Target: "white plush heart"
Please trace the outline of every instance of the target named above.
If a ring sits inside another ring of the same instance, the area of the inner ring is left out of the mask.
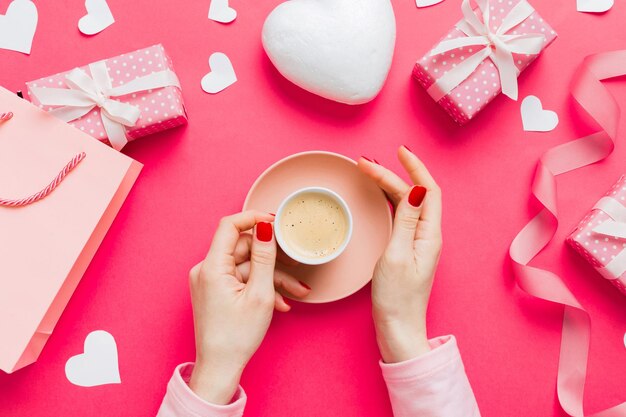
[[[209,65],[211,69],[211,72],[207,74],[202,78],[201,83],[203,90],[209,93],[214,94],[223,90],[237,81],[237,78],[233,67],[230,60],[224,53],[216,52],[211,55],[209,59]]]
[[[72,357],[66,362],[65,371],[67,379],[73,384],[85,387],[89,387],[107,384],[121,383],[118,364],[118,357],[117,348],[115,340],[111,334],[102,330],[98,330],[90,333],[85,340],[84,345],[84,353]]]
[[[600,13],[605,12],[612,8],[613,4],[614,4],[614,0],[577,0],[577,10],[580,12],[596,13]]]
[[[229,6],[228,0],[211,0],[208,17],[211,20],[222,23],[229,23],[235,20],[237,16],[236,10]]]
[[[93,35],[102,31],[115,22],[114,18],[106,0],[85,0],[85,6],[87,11],[87,15],[83,16],[78,23],[79,30],[86,35]]]
[[[530,131],[545,132],[553,130],[557,126],[559,121],[558,116],[554,111],[546,110],[542,109],[542,103],[538,97],[532,95],[525,97],[521,104],[521,114],[524,131]]]
[[[38,15],[36,5],[29,0],[14,0],[9,5],[5,15],[0,15],[0,49],[6,49],[30,54],[32,43],[36,29],[38,20]]]
[[[431,6],[442,2],[444,0],[416,0],[416,5],[418,8]]]
[[[271,61],[282,75],[295,84],[313,93],[332,100],[348,104],[360,104],[370,101],[380,92],[390,69],[395,44],[396,30],[395,19],[390,0],[291,0],[277,6],[266,19],[262,33],[263,46]]]

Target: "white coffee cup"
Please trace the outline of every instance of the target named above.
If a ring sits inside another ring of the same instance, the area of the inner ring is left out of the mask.
[[[327,263],[337,258],[346,248],[351,238],[353,229],[353,220],[352,215],[348,206],[344,199],[337,193],[327,188],[321,187],[305,187],[294,192],[284,199],[277,210],[275,220],[275,231],[276,239],[278,243],[287,256],[303,264],[312,265],[319,265]],[[308,257],[299,252],[286,241],[283,231],[283,221],[286,216],[285,209],[293,200],[308,194],[320,194],[333,201],[345,216],[347,225],[343,240],[328,255],[316,257]]]

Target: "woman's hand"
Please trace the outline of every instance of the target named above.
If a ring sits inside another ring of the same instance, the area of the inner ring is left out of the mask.
[[[287,312],[290,308],[275,288],[280,289],[297,297],[305,296],[310,290],[294,278],[274,269],[277,251],[272,226],[274,215],[252,211],[246,211],[222,219],[215,233],[211,247],[205,260],[193,267],[190,273],[190,284],[193,308],[196,343],[196,362],[189,384],[190,388],[206,401],[217,404],[228,404],[237,390],[242,371],[264,338],[270,323],[274,309]],[[254,234],[245,233],[254,228]]]
[[[408,360],[430,350],[426,330],[426,312],[433,280],[442,246],[441,223],[442,204],[441,191],[424,165],[409,149],[403,146],[398,151],[399,160],[408,173],[414,185],[408,185],[393,172],[365,158],[361,158],[358,163],[360,169],[377,183],[385,192],[395,207],[395,216],[391,240],[377,264],[373,275],[372,292],[373,314],[379,348],[384,362],[391,363]]]

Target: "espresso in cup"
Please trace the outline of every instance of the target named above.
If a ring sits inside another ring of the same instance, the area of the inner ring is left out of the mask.
[[[285,199],[279,208],[276,218],[276,234],[278,243],[286,254],[299,262],[307,264],[320,264],[328,262],[338,256],[345,248],[351,236],[352,228],[352,219],[347,204],[339,195],[330,190],[319,187],[310,187],[298,191]]]

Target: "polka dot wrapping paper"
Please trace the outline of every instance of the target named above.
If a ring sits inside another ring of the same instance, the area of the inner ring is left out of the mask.
[[[125,126],[126,136],[129,141],[165,130],[186,124],[187,116],[181,90],[173,85],[164,88],[151,89],[122,96],[115,98],[120,101],[137,107],[141,113],[139,118],[134,126]],[[123,85],[128,82],[149,74],[166,70],[174,71],[172,61],[161,44],[152,46],[104,60],[113,88]],[[71,122],[71,125],[105,143],[110,145],[107,134],[104,128],[99,108],[97,106],[87,114]],[[67,88],[65,75],[70,72],[67,71],[26,83],[28,97],[31,102],[47,111],[53,110],[52,106],[43,106],[30,89],[34,87],[49,88]],[[89,66],[84,66],[80,68],[90,75]]]
[[[486,58],[467,78],[438,101],[439,105],[460,125],[467,123],[490,102],[501,93],[501,85],[498,70],[491,58]],[[426,90],[430,87],[440,78],[450,70],[479,51],[482,46],[465,46],[443,53],[431,56],[431,52],[438,46],[434,45],[415,65],[413,71],[413,76]],[[535,10],[526,20],[509,30],[506,34],[519,35],[540,34],[544,35],[543,50],[556,39],[557,35],[553,29]],[[494,31],[501,25],[503,20],[518,2],[517,0],[499,0],[490,2],[490,12],[491,21]],[[520,73],[533,61],[538,57],[538,55],[513,53],[514,62]],[[447,34],[443,36],[440,42],[467,36],[455,26]]]
[[[565,241],[579,253],[595,268],[606,278],[611,282],[626,296],[626,272],[616,276],[611,274],[610,269],[606,267],[626,250],[626,239],[607,235],[593,231],[599,226],[608,221],[614,220],[619,221],[623,221],[623,219],[615,219],[603,210],[598,208],[594,208],[586,215],[568,237]],[[617,181],[609,191],[605,194],[604,198],[609,198],[625,207],[626,212],[626,174]]]

